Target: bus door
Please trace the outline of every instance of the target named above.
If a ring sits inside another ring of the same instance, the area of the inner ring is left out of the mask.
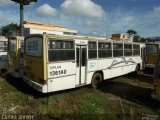
[[[79,85],[81,85],[86,83],[85,78],[86,80],[86,67],[87,61],[86,63],[87,57],[87,49],[86,45],[77,45],[76,48],[76,83],[77,87]]]
[[[155,69],[154,74],[154,84],[155,94],[155,98],[158,100],[160,100],[160,52],[157,57],[157,61],[154,71]]]

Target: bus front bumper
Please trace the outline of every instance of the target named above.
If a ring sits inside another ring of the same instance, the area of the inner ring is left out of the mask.
[[[48,92],[47,85],[42,85],[38,83],[31,80],[24,76],[23,79],[23,81],[33,88],[43,93],[47,93]]]

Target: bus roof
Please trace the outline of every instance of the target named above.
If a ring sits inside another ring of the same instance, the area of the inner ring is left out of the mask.
[[[46,36],[48,38],[60,39],[71,40],[71,39],[74,40],[83,40],[98,41],[104,41],[119,43],[120,42],[129,43],[142,44],[146,44],[144,43],[132,42],[124,41],[120,41],[112,40],[108,38],[97,37],[91,36],[84,36],[70,35],[62,35],[48,34],[33,34],[28,36],[25,38],[36,37],[41,37]]]
[[[19,39],[24,39],[24,37],[22,36],[10,36],[8,39],[14,38]]]

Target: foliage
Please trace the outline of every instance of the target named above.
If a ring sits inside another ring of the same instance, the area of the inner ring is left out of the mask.
[[[127,33],[130,35],[134,35],[138,33],[134,30],[131,29],[127,30],[126,34]]]
[[[135,42],[140,42],[140,36],[138,35],[134,35],[133,40]]]
[[[20,26],[16,23],[12,23],[7,25],[6,25],[0,28],[0,33],[2,36],[6,36],[7,37],[13,35],[14,32],[14,35],[18,35],[17,34],[20,30]]]
[[[106,81],[102,85],[100,90],[95,90],[91,88],[87,87],[82,87],[78,89],[74,89],[55,93],[45,94],[41,94],[36,91],[32,89],[20,80],[11,77],[5,80],[0,77],[0,112],[5,114],[26,115],[34,115],[34,118],[45,119],[45,120],[50,119],[66,119],[70,120],[74,119],[85,120],[89,119],[92,120],[104,120],[111,119],[115,120],[124,119],[137,119],[137,116],[141,117],[142,114],[149,113],[154,115],[158,114],[155,109],[151,109],[149,106],[145,106],[140,104],[143,100],[139,102],[133,102],[132,99],[128,99],[128,95],[132,98],[136,99],[136,101],[141,100],[135,96],[140,96],[146,94],[144,91],[140,92],[137,88],[144,90],[143,86],[140,88],[136,86],[141,83],[139,79],[146,80],[146,77],[139,76],[133,75],[135,76],[127,76],[119,77],[111,80],[113,82]],[[151,78],[147,76],[150,81]],[[115,84],[109,84],[113,83]],[[119,95],[122,94],[122,96]]]
[[[140,42],[147,42],[149,40],[146,38],[142,38],[144,37],[140,38]]]
[[[136,42],[140,42],[140,37],[137,32],[137,31],[130,29],[129,30],[128,29],[126,33],[128,33],[130,37],[132,36],[133,37],[133,41]]]

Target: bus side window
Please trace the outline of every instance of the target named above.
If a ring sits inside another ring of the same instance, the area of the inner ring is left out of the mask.
[[[58,61],[71,60],[75,60],[75,52],[74,45],[73,41],[56,40],[51,39],[49,39],[48,44],[48,58],[50,62],[54,61]]]
[[[124,56],[132,56],[132,44],[124,44]]]
[[[140,45],[133,44],[133,55],[140,55]]]
[[[113,43],[113,57],[118,57],[123,56],[123,44],[121,43]]]
[[[88,49],[88,55],[89,59],[97,58],[97,46],[96,42],[89,42]]]
[[[101,58],[112,57],[112,50],[111,43],[103,42],[99,42],[98,45],[98,57]]]

